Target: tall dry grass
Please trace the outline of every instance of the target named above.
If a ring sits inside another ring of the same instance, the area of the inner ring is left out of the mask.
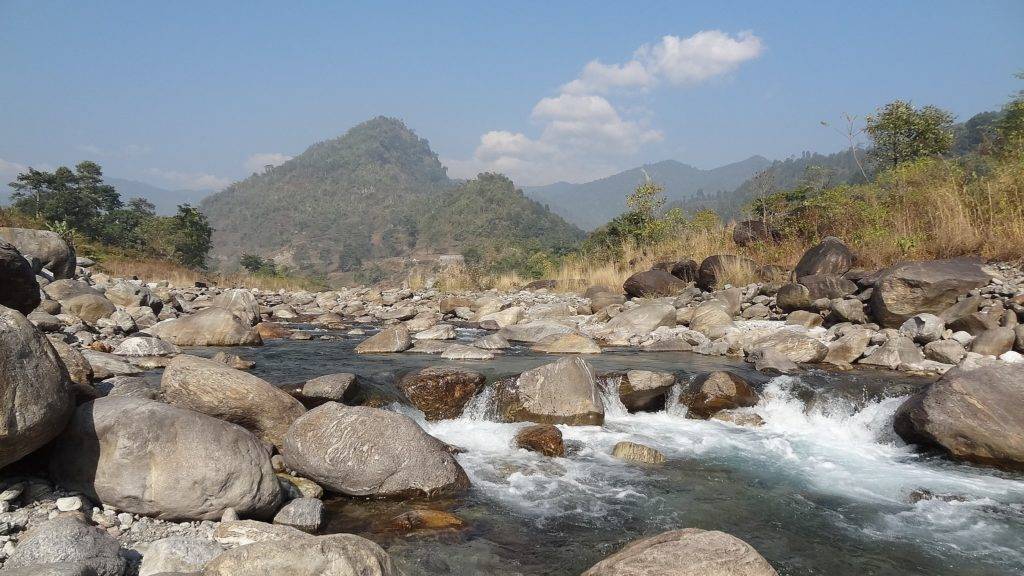
[[[193,286],[196,281],[223,287],[239,287],[275,291],[282,289],[290,291],[305,290],[324,290],[325,286],[313,280],[299,277],[281,277],[240,273],[223,274],[192,269],[169,261],[153,259],[137,259],[114,257],[107,257],[97,264],[96,269],[112,276],[129,278],[136,277],[146,282],[168,281],[172,286],[183,287]]]

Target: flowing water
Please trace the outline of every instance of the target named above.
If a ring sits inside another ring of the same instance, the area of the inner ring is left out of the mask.
[[[751,410],[765,419],[763,428],[747,428],[721,422],[690,420],[671,399],[665,412],[628,414],[615,397],[606,397],[606,421],[603,426],[561,427],[569,452],[565,458],[549,458],[512,447],[512,438],[523,425],[489,421],[486,392],[475,398],[460,419],[427,423],[417,410],[396,402],[390,407],[414,418],[431,434],[467,451],[457,456],[473,482],[468,495],[427,503],[385,503],[333,499],[328,531],[354,531],[381,543],[408,575],[576,575],[633,539],[684,526],[723,530],[748,541],[784,575],[1007,575],[1024,573],[1024,476],[956,464],[917,453],[892,434],[892,416],[905,395],[928,381],[884,372],[832,373],[814,370],[798,377],[766,377],[735,360],[682,353],[646,353],[612,350],[588,359],[598,371],[641,368],[676,372],[681,381],[708,369],[730,369],[749,379],[762,392],[763,400]],[[354,372],[377,385],[382,394],[396,394],[392,384],[398,374],[429,365],[459,365],[486,373],[491,381],[554,360],[519,349],[485,362],[447,362],[436,357],[410,354],[357,357],[352,350],[358,339],[340,336],[333,340],[297,342],[281,341],[238,352],[257,361],[256,374],[279,384],[299,383],[312,376],[334,372]],[[465,530],[397,535],[384,528],[382,521],[414,507],[444,508],[468,522]],[[667,456],[668,463],[651,468],[611,458],[613,444],[629,439],[658,449]],[[478,334],[460,330],[460,339],[470,339]]]

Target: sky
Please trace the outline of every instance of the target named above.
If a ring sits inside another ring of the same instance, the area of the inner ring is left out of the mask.
[[[48,169],[88,159],[101,163],[107,175],[138,180],[169,189],[219,189],[269,164],[280,164],[315,142],[337,137],[358,123],[378,115],[398,117],[429,142],[453,177],[469,177],[486,170],[505,172],[519,185],[588,181],[645,163],[673,159],[707,169],[758,154],[777,160],[808,151],[831,152],[846,148],[844,113],[861,118],[895,98],[943,107],[964,121],[975,113],[998,108],[1024,84],[1013,75],[1024,69],[1024,1],[694,2],[259,2],[63,2],[0,0],[0,178],[10,180],[27,166]]]

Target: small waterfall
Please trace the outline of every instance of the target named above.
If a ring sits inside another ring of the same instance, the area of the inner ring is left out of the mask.
[[[466,405],[463,411],[461,418],[469,420],[480,421],[494,420],[494,398],[495,390],[493,386],[487,386],[473,397]]]
[[[679,402],[682,394],[684,385],[678,382],[672,386],[667,395],[665,410],[667,413],[673,416],[685,417],[687,411],[687,407]]]
[[[619,381],[620,377],[612,376],[613,377],[600,378],[598,384],[604,408],[605,418],[611,419],[622,418],[630,414],[622,402],[618,390]]]

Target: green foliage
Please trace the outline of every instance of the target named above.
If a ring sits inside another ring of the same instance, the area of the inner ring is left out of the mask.
[[[14,208],[24,213],[36,216],[47,222],[66,222],[68,226],[89,236],[95,236],[103,224],[103,216],[121,207],[120,197],[112,186],[103,184],[101,166],[89,161],[83,161],[74,168],[60,167],[52,173],[29,168],[27,172],[18,175],[10,185],[14,190],[12,196]]]
[[[998,136],[1001,151],[1006,154],[1013,155],[1024,155],[1024,90],[1020,90],[1014,98],[1004,106],[1001,117],[996,124],[995,129]],[[1018,78],[1024,80],[1024,72],[1017,74]]]
[[[649,246],[665,240],[672,233],[685,223],[685,215],[679,207],[664,211],[665,201],[662,188],[653,182],[648,181],[638,186],[627,198],[628,211],[618,216],[606,225],[590,234],[583,245],[583,252],[614,257],[626,241],[636,246]]]
[[[284,271],[278,268],[277,264],[271,259],[266,259],[258,255],[244,253],[240,259],[240,263],[242,267],[251,273],[257,275],[273,277],[284,275]]]
[[[867,116],[865,130],[874,142],[874,147],[871,151],[871,155],[880,165],[893,168],[902,163],[924,157],[944,154],[950,150],[953,144],[952,126],[954,118],[952,114],[933,106],[925,106],[919,109],[914,108],[908,101],[896,100],[879,109],[876,114]]]

